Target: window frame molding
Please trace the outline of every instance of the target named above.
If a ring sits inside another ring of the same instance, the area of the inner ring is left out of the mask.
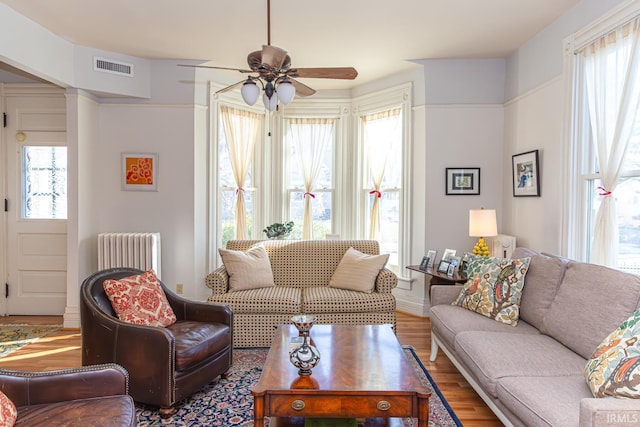
[[[216,93],[227,86],[209,80],[209,139],[208,144],[210,148],[208,162],[210,166],[208,172],[208,237],[208,271],[211,271],[219,266],[221,262],[218,251],[222,234],[220,212],[222,201],[222,195],[219,189],[218,147],[219,143],[218,137],[222,124],[220,120],[220,106],[225,105],[239,109],[250,111],[265,117],[262,122],[262,140],[266,142],[267,122],[268,118],[264,108],[258,105],[250,106],[245,103],[241,97],[239,91],[225,92],[221,94]],[[254,162],[252,169],[254,196],[253,203],[255,218],[259,220],[263,217],[262,212],[262,195],[259,188],[256,184],[258,174],[261,179],[264,172],[260,162]],[[254,155],[254,159],[262,155],[264,148],[259,140]],[[265,226],[259,221],[254,221],[254,230],[262,230]]]
[[[582,142],[590,131],[585,115],[585,108],[575,108],[586,102],[584,92],[577,89],[583,85],[582,75],[577,75],[581,62],[578,52],[604,35],[625,24],[640,15],[640,3],[636,0],[628,0],[612,9],[603,16],[567,37],[563,41],[563,80],[565,84],[565,95],[563,140],[565,161],[563,163],[568,165],[563,176],[564,195],[562,210],[562,251],[567,257],[581,261],[589,261],[589,247],[585,233],[590,233],[586,208],[590,198],[588,191],[588,180],[594,176],[587,161],[593,156],[593,147],[585,148]]]
[[[345,153],[345,141],[349,141],[348,134],[350,124],[348,117],[350,100],[345,98],[323,98],[319,99],[307,98],[296,99],[295,104],[289,104],[275,114],[278,123],[276,127],[277,131],[273,136],[278,148],[279,169],[281,173],[277,175],[280,180],[275,188],[281,188],[280,200],[273,200],[275,206],[270,206],[270,210],[275,213],[279,210],[286,217],[289,213],[289,190],[286,185],[284,157],[285,143],[284,132],[285,120],[289,118],[322,118],[335,120],[334,134],[335,138],[335,144],[333,152],[333,170],[332,207],[341,206],[349,199],[344,194],[348,192],[345,177],[338,172],[345,170],[344,160],[349,158]],[[345,216],[341,210],[332,209],[332,231],[346,238],[344,231],[349,229],[345,225]]]
[[[409,231],[412,221],[411,208],[412,182],[412,131],[411,119],[412,113],[412,98],[413,84],[409,82],[353,98],[352,104],[355,139],[357,147],[356,159],[358,163],[355,189],[358,193],[357,211],[355,229],[359,235],[366,236],[366,222],[364,218],[366,202],[360,195],[365,187],[364,179],[366,173],[363,160],[365,156],[363,142],[364,132],[361,117],[370,114],[395,108],[400,108],[402,112],[402,143],[403,151],[402,156],[403,166],[402,187],[399,192],[400,198],[399,245],[398,249],[399,253],[397,266],[387,266],[400,276],[404,265],[408,265],[411,258],[411,237]]]

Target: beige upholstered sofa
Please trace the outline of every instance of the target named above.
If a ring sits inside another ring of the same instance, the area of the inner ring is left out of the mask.
[[[206,284],[212,291],[209,302],[222,303],[231,306],[234,311],[234,347],[249,347],[270,346],[276,324],[289,323],[293,315],[302,313],[316,315],[318,324],[387,324],[396,325],[395,299],[391,291],[397,284],[397,275],[385,268],[377,275],[373,292],[369,293],[329,287],[330,280],[346,251],[351,247],[365,254],[376,255],[380,253],[378,241],[369,240],[337,240],[315,241],[273,240],[264,241],[250,240],[232,240],[227,243],[227,250],[245,251],[258,244],[264,246],[269,258],[275,283],[273,287],[229,292],[229,276],[224,266],[210,273],[206,279]]]

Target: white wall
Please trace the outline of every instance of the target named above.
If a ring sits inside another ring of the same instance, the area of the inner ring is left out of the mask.
[[[66,95],[67,99],[68,192],[68,205],[67,248],[67,304],[64,315],[64,327],[75,327],[79,326],[79,286],[85,278],[97,269],[97,239],[99,206],[97,202],[101,194],[94,190],[101,177],[96,171],[100,158],[96,155],[98,147],[95,143],[99,138],[99,105],[89,94],[75,90],[69,90]]]
[[[184,283],[186,295],[197,295],[196,286],[203,283],[202,277],[194,278],[194,243],[195,237],[194,194],[194,106],[133,104],[101,104],[100,109],[100,132],[96,154],[99,162],[95,171],[100,178],[94,189],[100,196],[97,201],[99,208],[99,232],[160,232],[162,240],[162,280],[171,288],[177,283]],[[136,153],[158,153],[158,183],[156,192],[123,191],[121,177],[121,156],[123,152]]]
[[[455,249],[459,252],[470,251],[476,239],[468,237],[468,210],[474,208],[497,208],[498,227],[501,231],[501,214],[503,172],[502,168],[503,126],[503,97],[505,62],[500,59],[482,60],[424,60],[426,89],[426,151],[427,186],[425,196],[427,200],[427,218],[426,249],[438,250],[439,258],[445,248]],[[480,195],[445,195],[445,171],[446,167],[480,167]]]
[[[563,139],[566,97],[569,92],[562,77],[563,67],[563,39],[592,22],[614,7],[626,2],[621,0],[583,0],[512,54],[507,60],[505,119],[505,143],[503,153],[504,160],[503,167],[505,176],[511,175],[511,155],[536,149],[540,150],[541,197],[513,197],[510,182],[503,187],[503,230],[505,234],[516,235],[517,245],[564,255],[562,248],[562,202],[567,196],[563,181],[563,173],[568,161],[564,155],[564,143]]]
[[[556,254],[560,253],[562,207],[564,159],[563,126],[564,89],[562,78],[557,78],[508,102],[505,107],[505,141],[503,166],[505,178],[502,190],[504,195],[502,234],[515,235],[517,245]],[[540,197],[513,197],[512,176],[512,155],[532,150],[539,150]]]
[[[437,250],[439,259],[445,248],[456,249],[459,253],[471,251],[477,238],[471,238],[468,234],[468,211],[473,208],[497,208],[499,232],[502,214],[501,210],[503,173],[502,169],[503,125],[503,109],[501,105],[463,105],[447,106],[427,106],[426,132],[427,148],[427,161],[425,165],[427,172],[427,186],[425,194],[427,205],[426,226],[426,249]],[[445,195],[445,171],[446,167],[480,167],[480,195]]]

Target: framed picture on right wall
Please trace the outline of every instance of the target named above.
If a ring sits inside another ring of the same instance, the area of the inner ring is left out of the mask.
[[[540,196],[539,167],[539,160],[538,149],[518,154],[512,156],[513,195],[515,197],[532,197]]]

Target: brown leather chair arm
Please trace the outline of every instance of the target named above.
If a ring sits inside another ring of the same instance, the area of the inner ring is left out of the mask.
[[[12,401],[18,407],[22,406],[53,403],[79,399],[128,394],[128,387],[129,377],[127,372],[123,367],[116,364],[102,364],[61,370],[35,372],[0,369],[0,388]]]
[[[178,320],[199,321],[204,322],[221,323],[227,325],[232,325],[233,321],[233,311],[228,305],[195,301],[184,298],[172,292],[163,285],[164,290],[167,298]]]
[[[136,400],[146,403],[160,401],[167,406],[173,404],[173,391],[175,387],[175,377],[174,373],[176,352],[174,336],[171,331],[165,328],[129,324],[121,322],[116,332],[117,336],[114,347],[112,357],[113,362],[126,366],[131,376],[130,386],[131,394]]]

